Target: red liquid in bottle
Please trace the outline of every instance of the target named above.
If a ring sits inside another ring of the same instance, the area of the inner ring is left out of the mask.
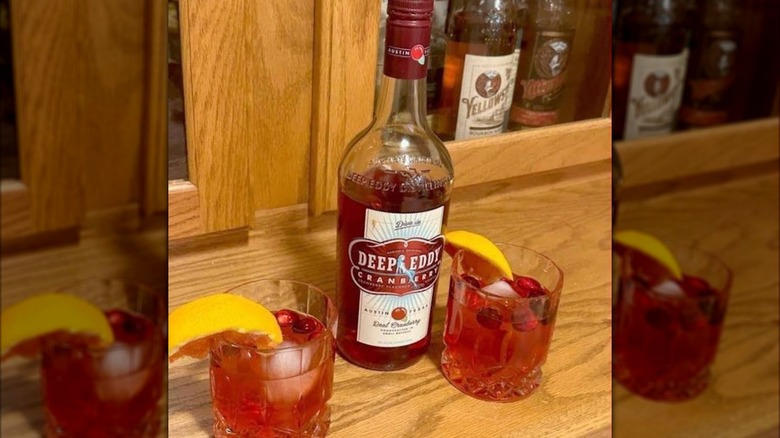
[[[436,286],[433,282],[433,299],[426,308],[396,308],[393,318],[402,321],[404,317],[412,318],[417,312],[427,312],[428,325],[425,337],[411,344],[392,348],[369,345],[358,341],[358,316],[360,312],[360,290],[353,280],[348,252],[352,241],[364,236],[366,224],[367,209],[387,212],[408,213],[424,212],[443,207],[443,219],[446,224],[449,195],[443,183],[430,180],[423,176],[406,171],[374,168],[365,175],[371,181],[395,186],[396,190],[376,190],[347,178],[339,195],[338,206],[340,213],[338,225],[338,250],[337,254],[339,270],[338,285],[339,318],[337,344],[342,356],[350,362],[369,369],[385,370],[400,369],[413,364],[425,353],[430,343],[430,324],[435,304]]]

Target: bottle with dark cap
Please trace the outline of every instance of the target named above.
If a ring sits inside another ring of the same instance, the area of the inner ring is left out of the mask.
[[[389,0],[387,10],[382,84],[372,123],[349,143],[340,163],[338,175],[339,183],[337,235],[337,302],[339,309],[337,344],[341,355],[353,364],[374,370],[394,370],[411,366],[425,354],[430,344],[436,286],[443,253],[443,233],[453,181],[453,167],[447,149],[432,131],[426,118],[426,86],[427,66],[430,56],[431,22],[434,0]]]

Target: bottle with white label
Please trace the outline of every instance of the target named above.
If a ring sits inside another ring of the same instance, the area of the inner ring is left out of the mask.
[[[628,0],[623,6],[617,21],[617,27],[613,40],[614,53],[613,62],[613,139],[631,139],[671,133],[675,128],[684,90],[690,33],[686,0]]]
[[[378,370],[395,370],[411,366],[425,354],[430,344],[432,316],[435,303],[436,287],[443,255],[443,234],[453,182],[453,166],[445,146],[432,131],[426,118],[427,66],[430,59],[431,21],[434,0],[388,0],[382,84],[374,121],[350,143],[340,162],[337,235],[337,302],[339,309],[337,345],[341,355],[347,360],[361,367]]]
[[[445,140],[457,140],[494,135],[506,131],[506,120],[511,106],[519,55],[516,42],[521,24],[524,3],[516,0],[463,0],[458,6],[453,3],[449,13],[447,31],[449,39],[446,52],[441,105],[435,128],[438,135]]]

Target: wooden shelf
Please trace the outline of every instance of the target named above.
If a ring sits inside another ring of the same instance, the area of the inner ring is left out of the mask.
[[[676,133],[665,136],[653,137],[616,143],[624,174],[622,185],[627,187],[644,185],[744,167],[779,159],[780,147],[778,143],[779,120],[775,117],[726,125],[705,129]]]
[[[433,343],[430,353],[417,364],[403,371],[382,373],[364,370],[336,358],[334,395],[330,403],[333,414],[329,437],[490,436],[608,436],[611,423],[611,338],[610,167],[608,159],[568,169],[457,189],[453,195],[448,226],[453,229],[470,229],[500,241],[525,245],[550,256],[566,274],[558,317],[547,363],[543,366],[544,380],[537,393],[522,401],[506,404],[479,401],[463,394],[449,384],[438,369],[448,284],[449,268],[446,261],[440,278],[433,324]],[[199,245],[193,240],[172,242],[169,252],[169,303],[171,310],[201,295],[222,291],[246,281],[265,277],[288,278],[313,283],[332,293],[335,283],[335,215],[308,216],[306,204],[259,212],[248,240],[237,243],[213,240]],[[210,437],[211,413],[207,361],[182,360],[169,367],[169,429],[171,437]]]

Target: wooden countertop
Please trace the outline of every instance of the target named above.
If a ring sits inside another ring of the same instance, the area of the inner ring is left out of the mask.
[[[734,281],[719,349],[712,370],[712,378],[709,388],[696,399],[681,403],[660,403],[645,400],[633,395],[615,382],[614,389],[614,431],[616,437],[636,438],[649,437],[778,437],[780,423],[778,387],[780,383],[778,362],[780,330],[778,326],[778,175],[776,159],[772,170],[715,184],[701,185],[687,183],[688,189],[654,194],[650,197],[621,204],[616,229],[634,228],[649,232],[668,242],[690,243],[719,255],[734,272]]]
[[[360,369],[337,356],[330,437],[475,437],[608,436],[611,425],[611,339],[610,166],[607,161],[556,172],[454,190],[449,219],[449,229],[467,229],[482,233],[495,240],[524,245],[550,256],[564,270],[565,280],[558,318],[547,363],[543,366],[544,382],[534,395],[520,402],[503,404],[479,401],[463,394],[449,384],[439,371],[442,329],[447,294],[449,267],[441,274],[434,320],[431,354],[407,370],[383,373]],[[304,205],[263,213],[247,240],[234,242],[218,238],[198,242],[174,241],[169,252],[169,300],[171,310],[201,295],[218,292],[252,279],[266,277],[287,278],[313,283],[332,293],[335,285],[335,215],[308,219]],[[169,437],[209,437],[212,423],[207,362],[186,359],[169,366]]]
[[[0,261],[1,279],[0,286],[2,306],[6,307],[26,297],[92,278],[128,278],[151,286],[158,290],[165,291],[166,279],[166,224],[160,221],[140,227],[137,218],[137,207],[133,207],[129,213],[134,219],[125,221],[116,229],[113,224],[107,230],[104,214],[94,218],[88,217],[79,242],[75,244],[4,255]],[[17,438],[36,437],[42,436],[44,420],[39,386],[40,362],[36,360],[11,359],[0,367],[1,396],[0,435]],[[164,390],[160,405],[163,413],[160,437],[167,437],[165,409],[167,402]],[[118,216],[126,216],[127,211],[119,211]],[[117,216],[114,211],[109,216]]]

